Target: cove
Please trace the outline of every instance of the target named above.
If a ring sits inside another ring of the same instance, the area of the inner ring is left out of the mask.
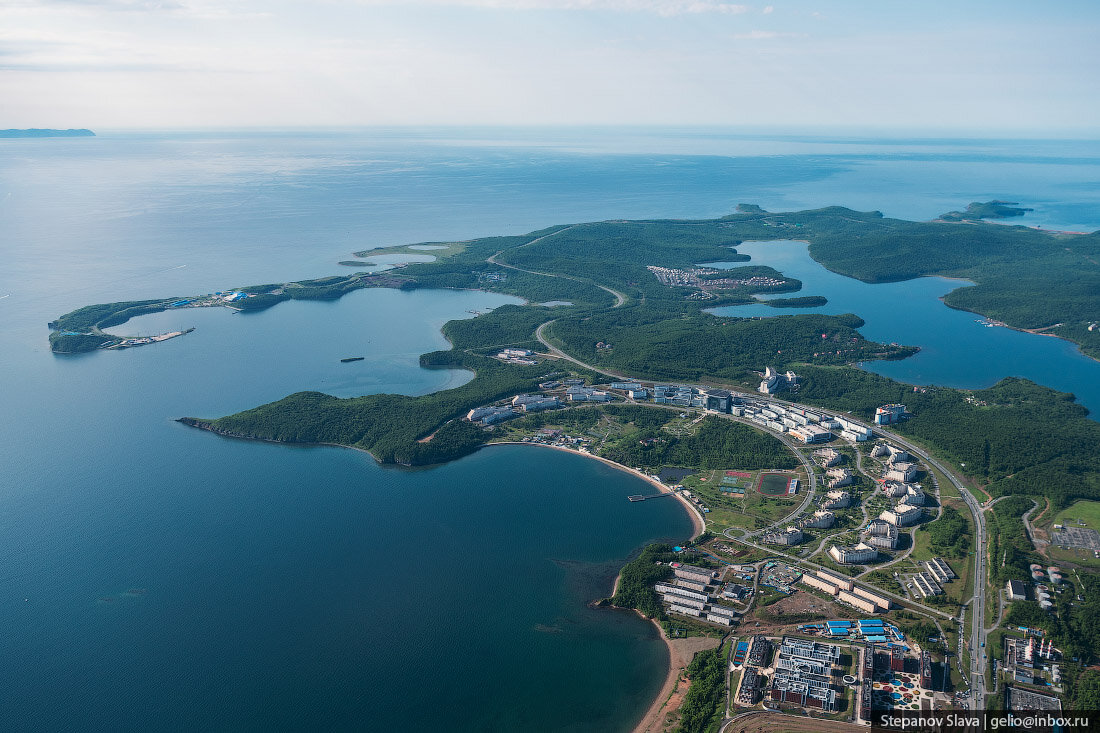
[[[783,297],[820,295],[828,298],[828,304],[820,307],[775,309],[763,303],[715,308],[708,311],[721,316],[756,317],[779,317],[801,313],[855,313],[867,322],[860,330],[866,338],[879,342],[921,346],[921,352],[904,360],[862,363],[864,369],[912,385],[937,385],[966,389],[985,388],[1008,376],[1023,377],[1057,390],[1073,393],[1081,404],[1089,408],[1095,419],[1100,407],[1100,362],[1088,358],[1072,342],[1000,327],[984,327],[981,315],[950,308],[940,300],[946,293],[970,283],[941,277],[927,277],[893,283],[869,284],[827,270],[809,256],[807,242],[778,240],[765,242],[746,242],[736,247],[737,252],[751,256],[750,262],[706,263],[713,267],[729,268],[747,264],[767,265],[803,282],[802,291],[772,296]]]

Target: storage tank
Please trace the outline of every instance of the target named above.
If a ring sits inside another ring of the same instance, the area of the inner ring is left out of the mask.
[[[1048,611],[1052,609],[1053,605],[1051,601],[1047,600],[1043,600],[1039,602],[1041,609]]]
[[[1059,573],[1061,572],[1059,567],[1054,566],[1050,566],[1046,569],[1048,573]]]
[[[1038,569],[1032,571],[1032,577],[1034,582],[1040,582],[1046,577],[1042,570]]]
[[[1030,569],[1031,571],[1042,570],[1042,566],[1038,564],[1034,563],[1030,565]]]
[[[1051,582],[1055,584],[1060,584],[1063,580],[1063,576],[1058,573],[1051,573],[1050,578]]]

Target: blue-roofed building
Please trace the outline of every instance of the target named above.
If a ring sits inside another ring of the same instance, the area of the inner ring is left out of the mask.
[[[869,643],[887,643],[887,637],[879,635],[870,635],[865,637],[865,641]]]
[[[852,625],[851,621],[827,621],[827,626],[832,626],[848,628]]]

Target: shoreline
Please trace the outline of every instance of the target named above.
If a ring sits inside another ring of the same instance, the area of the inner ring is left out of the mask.
[[[640,721],[633,728],[632,733],[647,733],[660,721],[660,717],[679,680],[680,672],[676,665],[676,651],[661,625],[654,619],[648,619],[655,627],[668,652],[668,666],[665,680],[656,697]],[[645,618],[643,614],[635,610],[641,616]]]
[[[619,470],[626,472],[644,480],[656,487],[663,493],[672,495],[687,509],[687,513],[693,524],[693,533],[690,539],[694,540],[705,532],[705,521],[698,509],[680,494],[669,487],[638,470],[593,454],[579,451],[569,448],[538,443],[527,443],[519,441],[499,441],[485,444],[482,448],[498,445],[515,445],[544,447],[590,458],[600,461]],[[616,580],[616,589],[619,580]]]

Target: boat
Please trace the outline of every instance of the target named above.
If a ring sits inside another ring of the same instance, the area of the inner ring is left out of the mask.
[[[365,357],[360,356],[358,357],[348,357],[340,359],[340,363],[347,363],[352,362],[361,361],[365,359]]]

